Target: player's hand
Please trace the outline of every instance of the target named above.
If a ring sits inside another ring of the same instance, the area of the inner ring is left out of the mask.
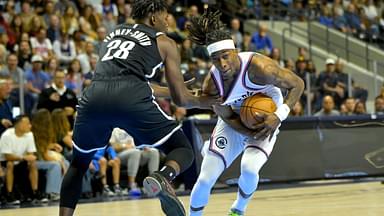
[[[252,129],[256,131],[253,135],[253,138],[257,140],[263,140],[267,138],[269,135],[269,141],[272,139],[273,135],[277,128],[280,124],[280,121],[278,117],[273,113],[267,114],[269,113],[256,113],[256,119],[257,117],[260,123],[256,124]]]

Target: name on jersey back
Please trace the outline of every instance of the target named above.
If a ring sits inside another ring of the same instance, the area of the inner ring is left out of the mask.
[[[138,30],[134,30],[129,28],[120,28],[113,31],[107,35],[103,42],[108,42],[116,36],[128,36],[137,40],[140,45],[145,46],[149,46],[151,45],[151,41],[149,37],[146,33],[143,32]]]

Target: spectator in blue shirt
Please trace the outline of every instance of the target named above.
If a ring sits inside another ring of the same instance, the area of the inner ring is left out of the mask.
[[[0,75],[0,135],[8,128],[12,126],[13,117],[12,112],[12,104],[10,100],[8,98],[12,89],[12,81],[10,77],[4,75]]]
[[[120,160],[117,156],[116,151],[110,146],[105,149],[101,149],[97,151],[93,157],[93,160],[91,161],[90,168],[91,171],[98,172],[100,177],[101,177],[101,182],[103,185],[103,194],[109,196],[120,195],[124,195],[128,194],[126,190],[122,190],[119,184],[120,176]],[[112,167],[113,182],[114,186],[113,191],[112,191],[107,183],[106,173],[108,167]]]
[[[333,20],[330,12],[328,8],[327,7],[323,7],[322,12],[322,13],[319,18],[319,22],[324,25],[331,28],[332,26],[333,28]]]
[[[273,47],[272,41],[269,35],[267,35],[268,29],[265,25],[261,24],[259,26],[259,31],[254,33],[252,36],[251,43],[253,45],[254,49],[253,51],[259,52],[263,54],[268,55],[270,54]]]

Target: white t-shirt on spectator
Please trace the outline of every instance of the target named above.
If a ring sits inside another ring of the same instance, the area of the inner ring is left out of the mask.
[[[33,134],[32,132],[29,132],[20,137],[16,136],[14,128],[9,128],[1,135],[0,142],[0,161],[5,161],[4,153],[5,154],[12,154],[21,157],[27,153],[31,153],[36,152],[36,148],[34,139]]]
[[[133,137],[128,134],[125,130],[118,128],[114,128],[112,132],[111,138],[110,139],[110,143],[112,143],[125,144],[131,142],[134,146],[134,142]]]
[[[41,43],[34,37],[33,36],[30,40],[32,48],[37,50],[37,54],[41,55],[43,57],[48,57],[48,51],[53,49],[52,44],[49,39],[46,38],[43,43]]]

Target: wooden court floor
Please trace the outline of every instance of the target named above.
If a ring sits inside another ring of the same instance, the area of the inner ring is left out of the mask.
[[[349,183],[329,185],[262,190],[257,192],[248,207],[247,216],[384,216],[384,186],[378,182],[367,182],[363,183]],[[159,203],[156,199],[146,199],[144,200],[134,200],[110,202],[101,203],[83,204],[79,205],[77,209],[76,215],[83,216],[126,216],[130,215],[151,216],[162,216]],[[235,193],[222,193],[212,195],[208,206],[206,207],[204,215],[213,216],[225,216],[229,207],[235,198]],[[45,216],[58,215],[58,207],[33,208],[29,208],[6,210],[0,210],[0,216]],[[188,205],[189,196],[181,197],[184,204]]]

